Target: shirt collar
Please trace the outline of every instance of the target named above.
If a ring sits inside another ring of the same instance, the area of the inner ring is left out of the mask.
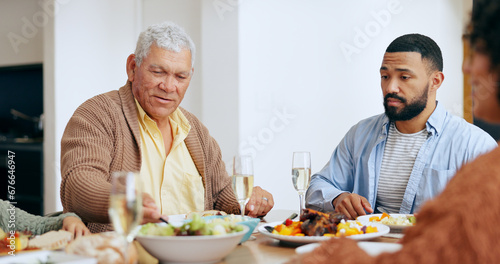
[[[177,131],[184,135],[184,138],[188,134],[191,128],[190,124],[186,117],[185,116],[179,108],[177,108],[174,112],[169,115],[169,119],[172,124],[171,125],[177,126],[180,131]],[[146,126],[147,129],[148,125],[146,124],[153,122],[156,126],[156,122],[150,117],[148,115],[143,109],[137,100],[136,98],[135,101],[137,106],[139,121]],[[177,134],[179,133],[174,133]]]
[[[436,107],[434,111],[429,118],[426,123],[427,131],[433,133],[431,132],[435,131],[436,135],[439,135],[443,128],[445,120],[448,114],[444,107],[440,105],[438,101],[436,101]]]
[[[426,123],[426,128],[429,133],[431,133],[435,132],[436,135],[439,135],[443,128],[444,124],[444,122],[448,113],[447,112],[444,108],[444,107],[440,105],[438,101],[436,101],[436,108],[428,119]],[[384,116],[382,128],[382,134],[387,136],[389,127],[390,122],[387,116],[387,115],[384,114]]]
[[[179,108],[177,108],[169,117],[171,123],[175,122],[177,125],[179,129],[180,134],[184,135],[183,138],[184,139],[190,131],[191,127],[189,122],[185,116]]]
[[[146,120],[150,120],[153,121],[146,113],[141,106],[137,100],[137,99],[134,98],[138,111],[138,113],[139,121],[143,123],[144,125],[146,122]]]

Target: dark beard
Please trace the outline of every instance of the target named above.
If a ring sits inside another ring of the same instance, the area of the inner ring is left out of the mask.
[[[422,95],[409,104],[407,104],[399,113],[396,107],[388,106],[387,99],[390,98],[394,98],[400,100],[405,105],[407,101],[406,99],[395,94],[387,94],[384,98],[384,104],[385,112],[388,117],[390,121],[405,121],[410,120],[419,115],[425,108],[427,103],[428,97],[428,92],[429,86],[428,84]]]

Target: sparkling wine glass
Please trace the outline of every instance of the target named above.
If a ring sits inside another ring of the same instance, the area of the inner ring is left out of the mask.
[[[248,202],[251,196],[253,189],[254,180],[253,171],[253,164],[251,156],[234,156],[233,161],[232,187],[235,194],[236,198],[240,205],[241,215],[244,216],[246,203]]]
[[[140,178],[138,173],[128,172],[112,172],[112,185],[108,212],[114,228],[117,233],[124,238],[125,242],[124,255],[127,264],[128,262],[128,254],[127,254],[130,243],[133,241],[138,230],[138,226],[142,219],[142,194]]]
[[[299,214],[301,214],[304,208],[305,202],[305,193],[309,186],[311,174],[311,158],[309,152],[294,152],[292,162],[292,180],[294,187],[299,194],[300,204]]]

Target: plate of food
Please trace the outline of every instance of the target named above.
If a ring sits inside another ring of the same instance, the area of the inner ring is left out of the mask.
[[[390,231],[389,227],[379,223],[362,223],[358,221],[348,220],[343,215],[336,213],[323,213],[309,209],[305,209],[299,221],[286,220],[285,222],[274,222],[265,224],[259,227],[259,232],[264,235],[282,241],[302,244],[318,242],[330,239],[333,237],[340,237],[344,236],[351,239],[358,240],[369,240],[386,234]]]
[[[384,213],[380,214],[373,214],[361,216],[357,217],[357,221],[364,223],[378,223],[386,225],[390,227],[391,232],[400,233],[405,229],[416,224],[416,217],[412,214],[391,214]]]
[[[12,233],[11,232],[7,233],[0,229],[0,256],[9,255],[14,256],[21,253],[44,250],[53,250],[60,249],[67,245],[72,239],[72,233],[63,230],[55,231],[51,231],[34,237],[30,231],[21,231],[23,232],[16,231]]]
[[[234,222],[226,221],[221,218],[209,219],[203,218],[197,214],[189,221],[185,221],[181,227],[170,224],[162,223],[151,223],[142,225],[136,239],[150,254],[161,262],[190,263],[211,263],[218,262],[230,253],[240,242],[246,233],[250,231],[248,226]]]

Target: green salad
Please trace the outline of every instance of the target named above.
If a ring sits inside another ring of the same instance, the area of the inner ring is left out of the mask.
[[[225,221],[224,219],[218,218],[207,220],[203,219],[199,214],[193,214],[192,220],[184,223],[180,226],[175,226],[171,224],[161,225],[154,223],[150,223],[143,225],[139,231],[139,235],[160,236],[192,236],[215,235],[223,235],[243,231],[243,226],[239,225],[235,222],[231,221]]]

